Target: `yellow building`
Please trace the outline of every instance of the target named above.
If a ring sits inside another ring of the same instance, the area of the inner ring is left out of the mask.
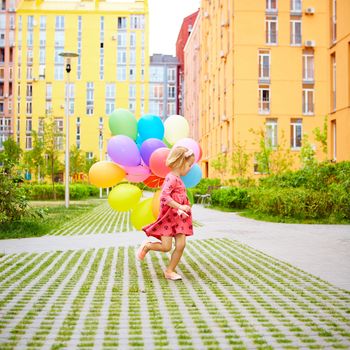
[[[350,2],[347,0],[331,0],[330,5],[330,47],[329,51],[330,91],[330,119],[328,143],[330,145],[329,150],[329,157],[334,160],[341,161],[350,159],[350,19]]]
[[[330,31],[329,23],[331,2],[327,0],[269,0],[263,1],[227,0],[217,1],[201,1],[201,25],[199,113],[200,119],[199,140],[203,149],[203,165],[204,175],[216,176],[210,163],[221,154],[229,154],[235,151],[238,144],[243,146],[252,155],[248,173],[258,173],[253,154],[258,151],[257,136],[249,130],[264,130],[273,147],[283,144],[290,149],[297,167],[303,135],[307,134],[318,158],[324,157],[320,145],[315,139],[312,131],[317,127],[322,128],[324,117],[330,114],[330,73],[329,69]],[[349,115],[348,108],[343,112],[337,112],[333,118],[341,119],[344,126],[342,137],[347,133],[347,140],[341,141],[338,133],[338,150],[343,149],[343,159],[350,159],[350,154],[345,155],[346,147],[349,151]],[[343,4],[343,34],[349,33],[346,15],[349,11],[349,4],[345,5],[346,1],[337,0]],[[343,79],[348,79],[349,53],[341,57],[344,66]],[[339,50],[348,50],[348,35]],[[346,103],[349,107],[349,91],[346,87]]]
[[[148,110],[149,41],[148,0],[136,0],[132,2],[86,1],[35,1],[23,0],[17,9],[16,44],[17,85],[15,90],[16,96],[16,125],[15,132],[22,149],[29,150],[33,147],[32,130],[43,132],[41,124],[50,114],[55,118],[58,129],[65,135],[65,96],[66,82],[65,61],[59,54],[65,51],[78,53],[80,57],[71,59],[70,86],[70,146],[76,145],[85,152],[88,158],[105,158],[107,142],[111,136],[108,125],[108,115],[116,108],[130,109],[138,117]],[[64,142],[63,138],[56,140],[60,149],[64,151]]]

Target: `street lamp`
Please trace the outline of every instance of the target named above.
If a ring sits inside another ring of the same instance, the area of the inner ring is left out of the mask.
[[[65,110],[66,124],[66,138],[65,161],[65,207],[68,208],[69,206],[69,127],[70,119],[69,121],[70,111],[69,105],[70,101],[70,87],[69,74],[71,70],[71,59],[80,56],[76,53],[72,52],[62,52],[58,55],[65,58],[65,67],[67,75],[66,88],[66,106]]]

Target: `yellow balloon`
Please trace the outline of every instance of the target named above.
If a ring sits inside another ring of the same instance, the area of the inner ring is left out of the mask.
[[[142,192],[137,186],[129,184],[121,184],[112,189],[108,197],[108,202],[112,209],[119,211],[127,211],[135,207],[141,198]]]
[[[114,186],[118,183],[123,180],[125,176],[125,172],[123,168],[122,168],[117,164],[113,162],[109,161],[99,161],[91,166],[89,173],[89,182],[95,186],[105,188]]]
[[[145,226],[154,222],[157,219],[153,216],[152,209],[152,202],[153,198],[149,198],[147,199],[142,201],[138,203],[136,207],[133,210],[131,214],[131,222],[136,229],[140,230]]]
[[[170,144],[174,144],[179,140],[188,137],[189,133],[189,125],[187,120],[183,117],[179,115],[172,115],[165,120],[164,125],[164,137]]]
[[[159,214],[160,210],[160,199],[161,191],[156,191],[152,199],[152,212],[154,217],[157,218]]]

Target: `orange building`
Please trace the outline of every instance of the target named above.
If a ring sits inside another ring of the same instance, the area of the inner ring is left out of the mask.
[[[333,0],[269,0],[258,2],[240,0],[202,1],[200,12],[200,61],[199,102],[198,113],[200,117],[199,140],[203,150],[203,168],[205,176],[216,176],[212,163],[219,155],[233,153],[240,144],[251,156],[248,173],[257,173],[254,154],[259,150],[257,136],[251,130],[264,130],[267,138],[273,147],[283,145],[290,150],[297,166],[304,135],[306,134],[319,159],[324,159],[320,143],[316,141],[313,132],[316,127],[322,128],[324,118],[327,114],[335,130],[337,124],[339,131],[334,131],[337,159],[350,159],[349,148],[350,136],[349,119],[349,23],[345,18],[350,9],[347,0],[337,0],[337,13],[342,10],[342,16],[336,16],[338,34],[335,45],[330,43],[331,29],[329,25]],[[331,108],[331,84],[330,55],[334,51],[343,68],[336,70],[336,95],[340,90],[340,78],[344,88],[342,100],[337,104],[334,114]],[[187,94],[195,89],[187,88],[185,94],[185,100],[193,98]],[[186,85],[192,84],[190,76],[185,75]],[[329,147],[328,159],[335,158]]]

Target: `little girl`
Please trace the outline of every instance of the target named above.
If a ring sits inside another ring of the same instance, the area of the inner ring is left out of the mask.
[[[156,242],[144,241],[138,250],[137,258],[142,261],[149,250],[167,252],[171,250],[173,236],[175,239],[175,249],[172,254],[170,262],[164,273],[165,278],[172,280],[178,280],[183,279],[179,274],[175,273],[175,269],[183,253],[186,242],[186,236],[193,235],[193,231],[191,210],[187,196],[186,189],[180,177],[186,175],[189,171],[194,162],[195,157],[193,151],[183,147],[177,147],[172,149],[166,161],[166,165],[172,170],[166,177],[163,185],[160,200],[160,212],[157,221],[143,228],[147,236],[152,236],[158,238],[162,242]]]

